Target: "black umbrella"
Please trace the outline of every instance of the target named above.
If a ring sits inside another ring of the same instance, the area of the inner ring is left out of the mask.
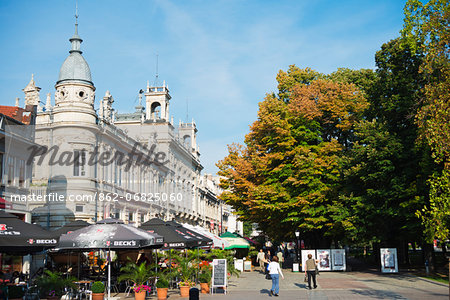
[[[206,246],[210,246],[213,244],[213,240],[207,237],[189,229],[174,221],[168,221],[167,223],[175,227],[177,231],[177,232],[181,232],[186,235],[191,236],[197,240],[197,246],[202,247]]]
[[[199,240],[196,238],[185,233],[184,233],[171,224],[162,220],[154,218],[142,224],[139,228],[151,233],[156,233],[164,237],[164,243],[163,248],[171,248],[180,249],[189,248],[193,248],[198,246]]]
[[[57,239],[55,239],[51,232],[49,232],[38,225],[26,223],[15,216],[0,210],[0,252],[7,253],[14,253],[27,254],[42,251],[49,248],[55,247],[57,243]]]
[[[99,249],[112,250],[129,249],[154,248],[161,247],[163,243],[163,237],[157,234],[147,232],[130,225],[124,224],[122,221],[113,219],[107,219],[94,224],[63,235],[60,238],[58,246],[61,249],[86,250]],[[110,263],[108,260],[108,300],[110,296],[110,286],[111,270]]]
[[[149,247],[161,247],[163,243],[163,237],[157,234],[150,233],[130,225],[125,224],[119,220],[105,220],[92,225],[61,235],[58,246],[59,249],[77,249],[81,250],[98,249],[107,249],[111,250],[122,249],[137,249]]]
[[[85,221],[81,220],[77,220],[66,224],[62,227],[56,230],[52,231],[55,237],[59,238],[62,234],[66,234],[66,233],[74,231],[85,227],[91,225],[91,224]]]

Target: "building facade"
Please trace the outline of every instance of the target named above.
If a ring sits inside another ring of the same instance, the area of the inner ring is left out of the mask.
[[[118,218],[132,224],[138,225],[154,217],[199,225],[214,230],[223,225],[223,204],[201,174],[200,152],[196,140],[197,128],[195,122],[174,124],[169,112],[171,98],[168,86],[164,83],[159,86],[147,86],[139,92],[139,104],[133,113],[118,113],[113,109],[114,98],[108,90],[100,100],[97,113],[95,97],[96,90],[88,64],[82,55],[81,46],[82,40],[78,34],[78,23],[74,35],[70,38],[71,48],[68,56],[61,67],[55,87],[54,100],[49,92],[44,105],[40,100],[40,90],[33,78],[24,90],[26,106],[35,107],[37,111],[35,131],[35,147],[29,147],[28,156],[32,158],[32,180],[29,184],[30,191],[28,208],[32,213],[33,221],[49,228],[58,227],[75,219],[80,219],[92,222],[108,217]]]

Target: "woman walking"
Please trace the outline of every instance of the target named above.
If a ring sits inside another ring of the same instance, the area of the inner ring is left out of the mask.
[[[311,276],[313,281],[314,287],[314,289],[317,288],[316,281],[316,268],[317,268],[315,260],[313,259],[311,254],[308,254],[308,260],[306,260],[305,277],[307,274],[308,280],[308,288],[311,289]]]
[[[273,256],[272,260],[269,264],[268,268],[272,281],[271,295],[278,296],[279,292],[279,278],[280,274],[283,279],[284,279],[284,277],[279,264],[277,256]]]

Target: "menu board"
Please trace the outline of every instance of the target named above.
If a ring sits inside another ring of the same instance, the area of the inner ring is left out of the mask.
[[[213,268],[212,275],[212,287],[226,287],[227,285],[227,260],[225,259],[214,259],[212,264]]]

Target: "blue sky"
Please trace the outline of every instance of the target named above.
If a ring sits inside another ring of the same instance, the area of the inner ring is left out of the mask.
[[[146,86],[147,80],[154,81],[155,75],[156,53],[159,57],[159,79],[168,82],[172,97],[170,111],[176,122],[195,119],[198,129],[198,140],[204,172],[216,173],[215,162],[227,155],[227,144],[242,142],[257,114],[258,104],[268,92],[276,91],[276,74],[281,69],[286,70],[291,63],[301,67],[309,67],[328,74],[339,67],[358,68],[374,68],[374,55],[383,43],[398,36],[402,26],[404,1],[397,0],[323,1],[248,1],[240,0],[166,1],[132,0],[128,1],[102,0],[93,1],[79,0],[79,34],[84,41],[81,47],[85,58],[90,66],[96,90],[96,107],[106,91],[110,91],[115,100],[114,107],[120,112],[134,112],[138,91]],[[0,34],[1,38],[0,57],[0,105],[14,105],[16,97],[20,97],[23,106],[23,89],[34,72],[37,85],[41,87],[41,100],[45,102],[45,93],[53,93],[60,67],[70,48],[69,38],[73,35],[75,0],[32,1],[0,0]]]

